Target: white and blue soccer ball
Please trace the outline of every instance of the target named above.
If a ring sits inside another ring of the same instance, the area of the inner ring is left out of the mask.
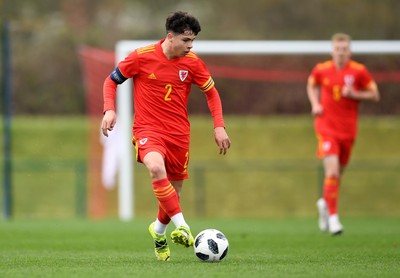
[[[229,243],[227,239],[224,234],[220,231],[215,229],[205,229],[198,234],[195,239],[194,244],[194,250],[195,254],[200,260],[208,262],[218,262],[223,260],[226,256],[228,252],[229,247]]]

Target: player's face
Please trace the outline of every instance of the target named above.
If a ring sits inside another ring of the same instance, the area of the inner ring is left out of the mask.
[[[334,41],[333,44],[332,53],[332,57],[336,64],[342,66],[347,63],[347,62],[350,58],[351,54],[350,46],[350,42],[348,41]]]
[[[186,31],[182,34],[173,34],[172,43],[172,50],[174,54],[175,57],[182,57],[189,53],[193,46],[193,42],[196,37],[192,31]]]

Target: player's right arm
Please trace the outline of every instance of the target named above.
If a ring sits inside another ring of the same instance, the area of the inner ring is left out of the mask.
[[[104,136],[108,137],[108,131],[112,131],[114,127],[116,122],[115,101],[117,87],[117,83],[116,83],[112,80],[110,76],[108,76],[104,82],[103,89],[103,102],[104,100],[103,108],[103,112],[104,114],[103,119],[101,125],[102,132]]]
[[[104,114],[101,126],[102,132],[104,136],[108,137],[108,131],[112,131],[115,125],[116,121],[116,112],[113,110],[109,110],[104,113]]]
[[[108,137],[108,131],[112,131],[116,123],[117,119],[115,105],[115,100],[116,96],[117,86],[122,83],[135,74],[135,70],[137,67],[135,57],[136,59],[136,51],[133,51],[123,60],[118,65],[105,80],[103,86],[103,102],[104,100],[103,112],[104,114],[101,126],[102,132],[104,136]]]
[[[309,101],[311,105],[311,114],[315,116],[321,115],[323,112],[323,108],[320,102],[320,98],[319,93],[320,95],[320,89],[316,82],[314,78],[311,74],[308,79],[307,84],[307,93]]]
[[[117,66],[114,71],[105,79],[103,86],[103,102],[104,100],[103,112],[104,114],[101,126],[102,132],[104,136],[108,137],[108,131],[112,131],[116,123],[117,117],[116,118],[115,99],[116,97],[117,85],[122,84],[127,78],[123,75]]]

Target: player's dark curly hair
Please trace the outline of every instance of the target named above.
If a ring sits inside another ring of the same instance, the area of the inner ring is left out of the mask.
[[[200,23],[199,22],[195,17],[191,15],[186,12],[180,11],[178,11],[171,14],[170,15],[166,20],[166,24],[165,24],[167,33],[168,32],[172,32],[178,34],[182,34],[186,31],[189,30],[193,32],[195,36],[196,35],[201,31]]]

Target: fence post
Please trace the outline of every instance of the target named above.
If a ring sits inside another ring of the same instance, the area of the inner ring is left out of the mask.
[[[11,77],[12,73],[11,68],[11,55],[9,27],[8,21],[2,22],[1,30],[2,54],[2,82],[3,110],[3,120],[4,124],[3,141],[3,149],[4,153],[3,156],[4,166],[3,170],[4,176],[3,180],[4,200],[4,215],[6,219],[10,219],[13,213],[12,209],[13,205],[12,186],[12,140],[11,135],[12,105],[12,98]]]
[[[195,176],[194,180],[195,196],[195,212],[198,217],[204,217],[205,215],[205,182],[204,171],[205,173],[204,167],[200,166],[196,166],[194,169]]]
[[[86,167],[84,162],[83,161],[79,161],[76,166],[75,168],[76,184],[76,213],[77,217],[81,218],[85,218],[86,216]]]
[[[323,196],[323,191],[324,175],[324,169],[321,163],[320,165],[319,163],[318,168],[318,175],[317,186],[319,195],[318,198],[324,197]]]

